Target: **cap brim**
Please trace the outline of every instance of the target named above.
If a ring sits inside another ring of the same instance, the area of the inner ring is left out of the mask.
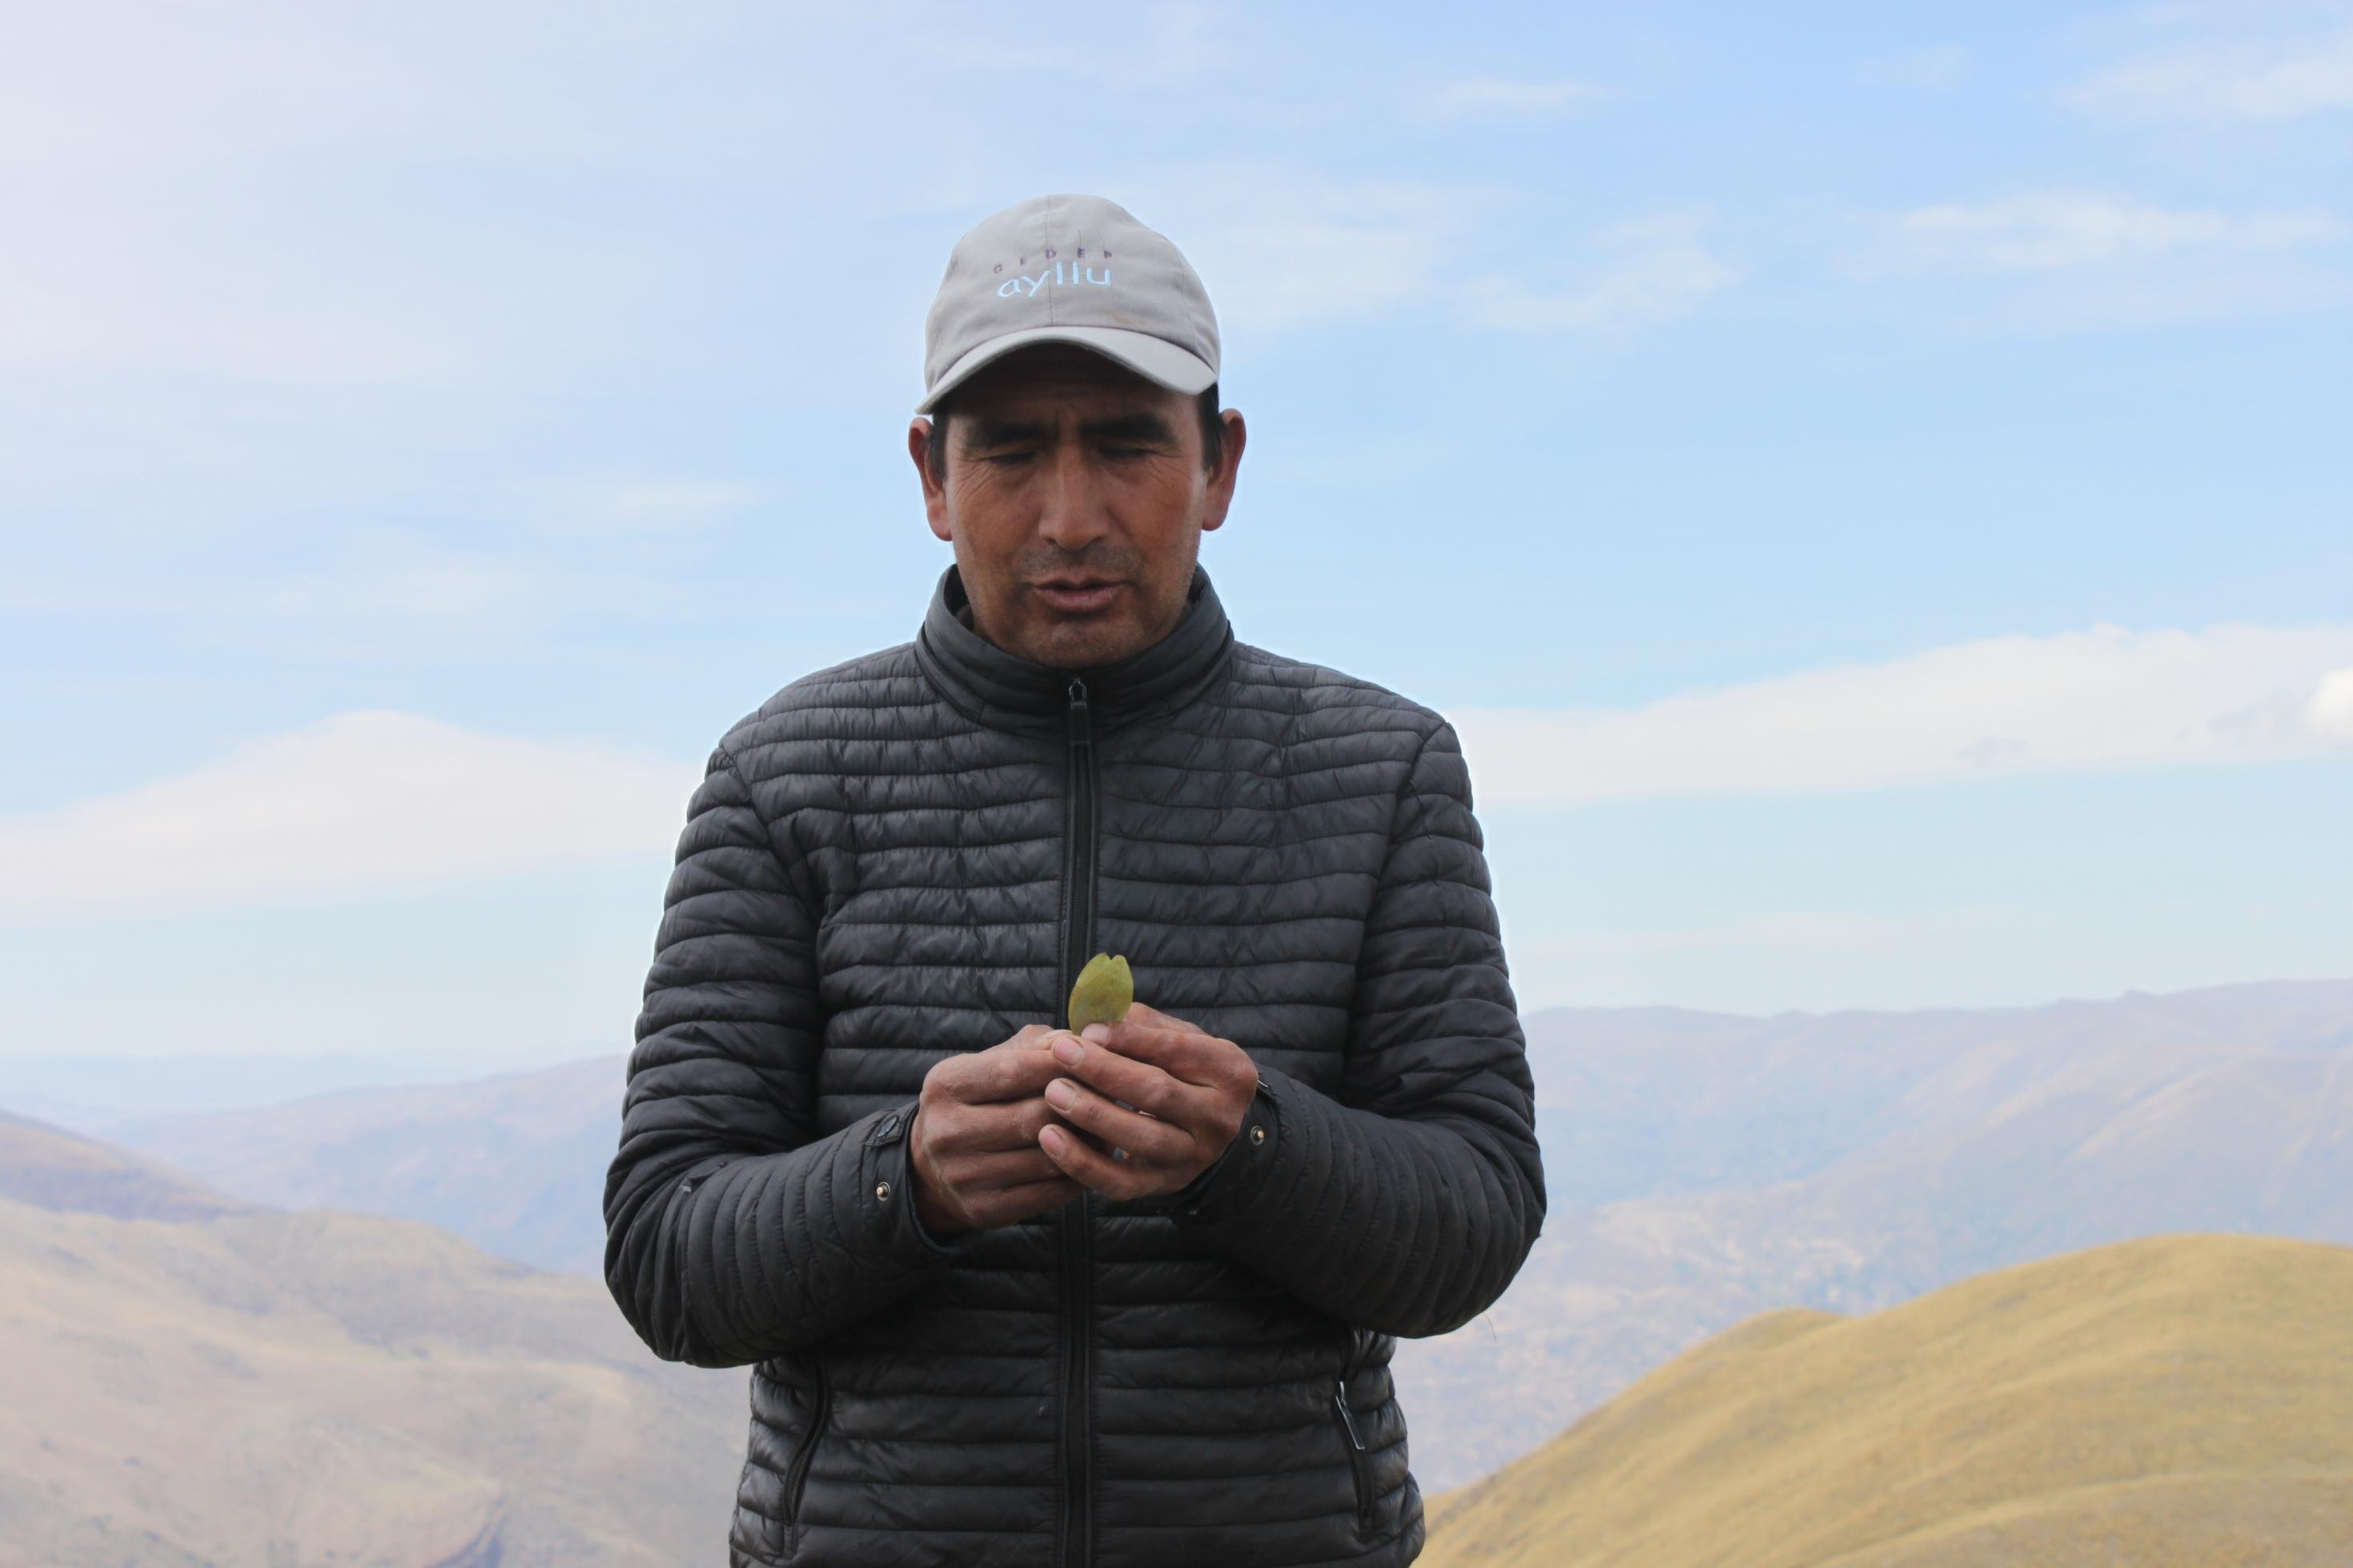
[[[997,358],[1020,348],[1039,342],[1068,342],[1092,349],[1159,384],[1182,393],[1199,394],[1218,379],[1216,370],[1192,353],[1151,334],[1124,329],[1081,325],[1055,326],[1049,325],[1013,331],[975,347],[956,362],[916,406],[915,412],[929,415],[944,396]]]

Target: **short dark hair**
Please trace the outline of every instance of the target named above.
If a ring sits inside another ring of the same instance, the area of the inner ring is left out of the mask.
[[[1222,437],[1219,384],[1215,380],[1196,397],[1196,409],[1203,438],[1204,468],[1213,473],[1221,462]],[[931,416],[932,424],[926,448],[926,465],[935,483],[944,483],[946,446],[954,404],[953,398],[934,409]]]

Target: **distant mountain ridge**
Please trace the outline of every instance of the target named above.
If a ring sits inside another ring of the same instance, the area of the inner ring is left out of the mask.
[[[138,1119],[109,1128],[108,1136],[205,1175],[232,1192],[280,1207],[334,1206],[420,1220],[451,1231],[488,1249],[533,1265],[602,1278],[602,1179],[617,1148],[627,1059],[626,1053],[454,1083],[336,1090],[248,1110]]]
[[[1729,1028],[1711,1018],[1684,1043],[1655,1026],[1562,1038],[1556,1014],[1530,1018],[1549,1183],[1563,1169],[1545,1234],[1511,1291],[1485,1318],[1444,1339],[1402,1344],[1398,1371],[1434,1486],[1454,1485],[1497,1468],[1685,1348],[1756,1313],[1790,1305],[1872,1312],[1985,1270],[2134,1237],[2188,1230],[2248,1232],[2353,1244],[2353,981],[2287,982],[1989,1013],[1797,1015]],[[1592,1202],[1614,1179],[1591,1164],[1593,1143],[1646,1117],[1718,1187],[1693,1191],[1661,1173],[1615,1179],[1641,1194]],[[1725,1148],[1704,1158],[1696,1128],[1715,1132]]]
[[[1849,1010],[1751,1016],[1665,1008],[1543,1009],[1525,1017],[1552,1196],[1587,1207],[1623,1199],[1760,1187],[1804,1178],[1938,1119],[1948,1089],[1966,1092],[1971,1104],[2041,1079],[2075,1051],[2152,1050],[2322,1058],[2353,1053],[2353,979],[2282,981],[1995,1009]]]
[[[1518,1282],[1492,1312],[1450,1337],[1402,1344],[1397,1363],[1419,1475],[1434,1489],[1470,1480],[1534,1447],[1653,1366],[1753,1313],[1789,1305],[1869,1311],[1991,1268],[2138,1235],[2197,1228],[2353,1241],[2353,979],[2274,982],[2015,1008],[1722,1015],[1668,1008],[1542,1009],[1525,1016],[1550,1199],[1546,1230]],[[617,1139],[627,1055],[465,1083],[346,1091],[253,1110],[145,1119],[109,1133],[195,1171],[236,1196],[290,1206],[321,1203],[430,1220],[503,1255],[594,1276],[602,1270],[601,1183]]]
[[[21,1050],[0,1058],[0,1110],[111,1139],[115,1127],[137,1118],[250,1109],[331,1092],[468,1081],[577,1061],[583,1053],[540,1048],[513,1051],[495,1059],[480,1050],[427,1046],[404,1049],[314,1050],[305,1053],[199,1051],[139,1055]]]
[[[743,1376],[655,1363],[620,1323],[599,1284],[496,1258],[422,1224],[325,1210],[290,1215],[228,1199],[166,1165],[26,1118],[0,1117],[0,1360],[12,1373],[0,1413],[0,1564],[70,1568],[333,1562],[385,1568],[526,1568],[718,1561],[742,1456]],[[1549,1442],[1475,1486],[1432,1499],[1431,1568],[1690,1568],[1735,1562],[1758,1568],[2073,1568],[2119,1561],[2171,1568],[2233,1562],[2337,1564],[2353,1546],[2353,1247],[2210,1233],[2143,1237],[1993,1270],[1859,1319],[1799,1307],[1766,1311],[1674,1356]]]
[[[589,1563],[669,1566],[722,1560],[746,1430],[744,1374],[662,1364],[634,1338],[600,1283],[501,1259],[418,1222],[325,1210],[291,1215],[235,1201],[148,1158],[21,1117],[0,1116],[0,1349],[9,1395],[0,1402],[0,1566],[173,1568],[290,1563],[482,1568]]]
[[[2190,1234],[2142,1237],[1978,1275],[1863,1319],[1792,1308],[1749,1319],[1659,1367],[1540,1448],[1479,1483],[1434,1500],[1425,1568],[1993,1568],[2010,1564],[2205,1568],[2222,1563],[2337,1564],[2353,1559],[2353,1247],[2286,1239]]]
[[[35,1119],[0,1111],[0,1194],[9,1200],[56,1212],[87,1212],[116,1218],[189,1219],[254,1211],[258,1206],[230,1198],[160,1163]]]

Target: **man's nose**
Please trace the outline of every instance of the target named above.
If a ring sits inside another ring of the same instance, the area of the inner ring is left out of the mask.
[[[1039,530],[1041,536],[1065,549],[1078,549],[1109,531],[1109,521],[1094,466],[1082,443],[1058,442],[1045,467]]]

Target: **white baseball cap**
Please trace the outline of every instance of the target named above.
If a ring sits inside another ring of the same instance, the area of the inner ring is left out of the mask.
[[[1219,342],[1214,311],[1200,279],[1175,245],[1115,203],[1096,195],[1060,194],[1031,197],[985,218],[956,241],[925,322],[925,395],[914,411],[930,414],[946,394],[1006,353],[1039,342],[1071,342],[1097,351],[1163,386],[1198,394],[1219,379]]]

